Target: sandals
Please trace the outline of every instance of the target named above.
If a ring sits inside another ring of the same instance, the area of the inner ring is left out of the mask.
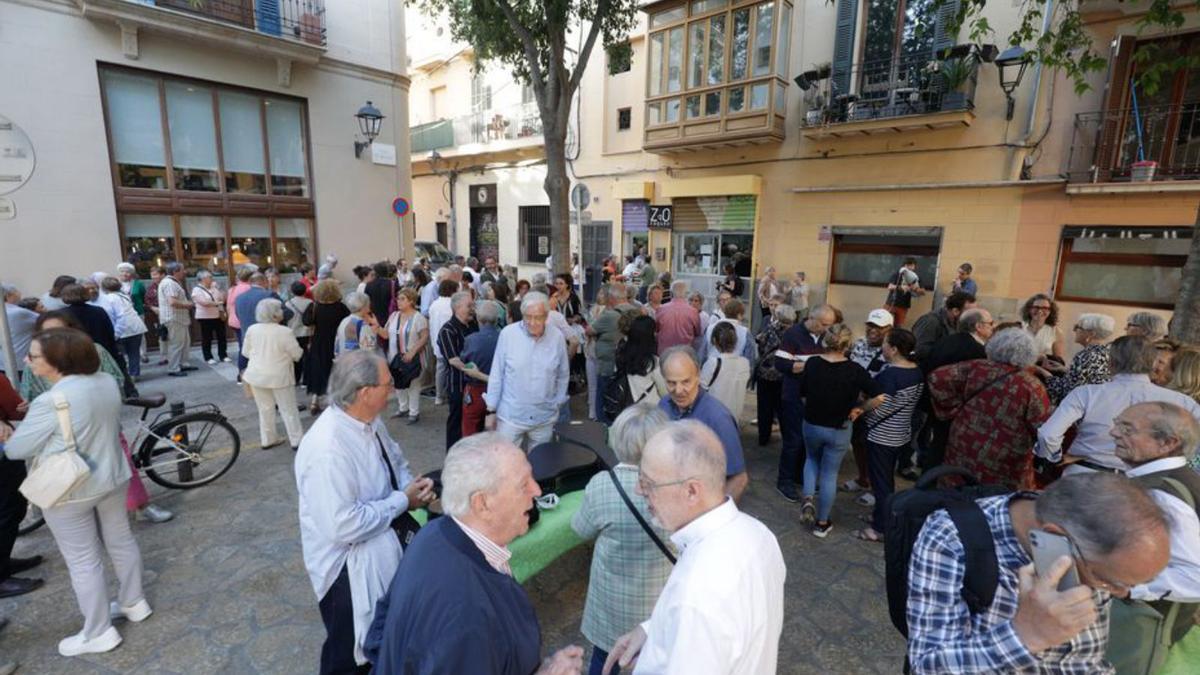
[[[852,533],[855,538],[863,541],[875,543],[884,543],[884,536],[870,527],[869,527],[856,530]]]
[[[801,509],[801,523],[806,524],[813,524],[816,519],[816,512],[815,501],[813,497],[805,497]]]

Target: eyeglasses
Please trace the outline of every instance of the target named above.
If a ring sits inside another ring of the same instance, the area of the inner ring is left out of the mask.
[[[1083,555],[1073,537],[1064,528],[1063,533],[1069,542],[1072,550],[1072,557],[1076,565],[1081,583],[1094,589],[1103,590],[1115,596],[1126,596],[1132,587],[1121,583],[1111,581],[1100,576],[1093,570],[1092,565]]]
[[[696,477],[692,476],[673,481],[658,483],[650,479],[639,473],[638,483],[637,484],[640,491],[644,494],[648,494],[661,488],[682,484]]]
[[[1049,311],[1052,309],[1051,306],[1045,305],[1035,305],[1031,307],[1031,311]]]

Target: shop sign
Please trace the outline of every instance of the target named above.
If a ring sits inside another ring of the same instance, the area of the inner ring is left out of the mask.
[[[396,150],[395,145],[379,143],[371,143],[372,161],[376,165],[396,166],[397,162],[396,155]]]
[[[35,168],[35,157],[32,142],[22,129],[0,114],[0,195],[8,194],[17,190],[29,180]]]
[[[673,205],[649,205],[648,224],[649,229],[668,230],[672,229],[673,217]]]
[[[486,184],[484,185],[474,185],[469,188],[470,194],[470,206],[475,207],[493,207],[497,206],[496,197],[496,184]]]

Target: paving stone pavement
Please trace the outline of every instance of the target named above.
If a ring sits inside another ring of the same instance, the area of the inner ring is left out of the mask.
[[[56,643],[82,626],[65,566],[46,527],[18,540],[15,556],[46,555],[46,562],[29,575],[44,576],[47,585],[30,595],[0,600],[0,614],[12,622],[0,635],[0,657],[19,660],[21,673],[315,673],[324,630],[301,558],[291,451],[284,445],[265,451],[259,448],[256,408],[235,383],[233,365],[206,366],[194,352],[192,361],[202,367],[185,378],[166,378],[162,366],[145,368],[142,393],[167,392],[171,400],[217,403],[241,433],[242,452],[231,471],[209,486],[189,491],[168,490],[146,481],[155,502],[178,513],[167,524],[134,523],[144,562],[146,592],[155,614],[142,624],[117,623],[125,642],[111,653],[70,659],[57,655]],[[779,539],[787,567],[785,622],[780,646],[779,673],[898,673],[905,645],[888,620],[884,593],[882,547],[855,540],[850,534],[867,509],[855,505],[849,495],[839,494],[834,513],[836,528],[826,540],[817,539],[798,523],[799,506],[784,502],[773,489],[779,439],[766,448],[757,447],[754,426],[742,432],[752,484],[741,508],[764,521]],[[579,631],[592,547],[584,545],[565,555],[525,584],[539,615],[546,653],[570,643],[589,646]],[[388,425],[417,472],[442,465],[445,411],[425,398],[420,423],[412,427],[390,417]],[[138,411],[128,408],[126,430],[131,430]],[[843,479],[854,468],[849,457],[843,467]],[[576,416],[583,412],[583,402],[576,400]],[[301,417],[306,427],[312,420],[306,411]],[[111,594],[117,592],[109,569]]]

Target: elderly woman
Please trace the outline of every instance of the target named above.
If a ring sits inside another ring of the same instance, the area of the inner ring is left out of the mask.
[[[255,324],[248,328],[243,339],[243,351],[249,362],[242,379],[250,388],[258,409],[262,450],[274,447],[283,442],[276,437],[275,409],[279,409],[293,452],[298,448],[303,433],[295,398],[295,381],[293,364],[303,356],[303,352],[291,328],[281,323],[284,316],[281,302],[273,298],[265,298],[258,303],[255,310]]]
[[[1165,319],[1159,315],[1145,311],[1133,312],[1128,316],[1125,330],[1126,335],[1146,337],[1151,342],[1161,339],[1167,334],[1167,324]]]
[[[1089,384],[1102,384],[1110,380],[1108,339],[1112,336],[1115,324],[1113,317],[1104,314],[1084,313],[1078,318],[1073,329],[1074,339],[1082,348],[1074,357],[1066,374],[1054,377],[1047,382],[1047,389],[1052,402],[1057,405],[1070,391],[1079,386]]]
[[[1048,295],[1038,293],[1032,296],[1022,306],[1020,313],[1023,327],[1034,339],[1039,364],[1052,372],[1065,370],[1048,364],[1053,363],[1048,357],[1053,357],[1060,366],[1065,363],[1065,341],[1062,332],[1058,327],[1059,307]]]
[[[1037,440],[1037,428],[1050,416],[1051,406],[1046,389],[1032,369],[1040,351],[1033,336],[1024,330],[1007,329],[996,332],[986,345],[987,359],[972,360],[942,367],[930,374],[928,384],[934,412],[940,419],[952,421],[945,457],[945,464],[968,469],[984,483],[1000,484],[1012,490],[1032,489],[1034,485],[1033,448]]]
[[[308,360],[305,376],[307,391],[311,397],[310,412],[315,415],[321,411],[321,400],[325,395],[334,358],[339,326],[349,312],[342,300],[341,286],[334,280],[325,280],[316,284],[313,289],[314,303],[310,319],[313,331],[309,347]]]
[[[372,310],[370,297],[364,293],[353,292],[346,295],[343,302],[350,313],[340,323],[336,332],[337,336],[334,349],[335,357],[345,352],[361,349],[375,350],[378,344],[378,339],[387,337],[386,331],[381,327]]]
[[[202,354],[206,362],[214,366],[218,361],[213,358],[212,345],[215,339],[220,361],[231,362],[227,354],[225,294],[215,282],[212,273],[206,270],[200,270],[197,274],[197,284],[192,288],[191,299],[195,306],[195,317],[200,325]]]
[[[590,673],[599,673],[618,638],[641,623],[649,615],[670,574],[671,564],[661,551],[649,541],[646,534],[626,505],[607,472],[600,472],[589,481],[580,507],[572,519],[572,528],[583,539],[596,539],[593,555],[581,631],[593,645]],[[625,492],[647,522],[653,523],[646,498],[636,493],[642,449],[649,437],[669,423],[668,417],[653,404],[641,403],[625,410],[617,418],[609,432],[610,443],[619,463],[612,469]],[[668,532],[654,525],[656,533],[664,543],[669,542]]]
[[[796,311],[792,306],[785,304],[777,304],[772,311],[770,319],[756,337],[757,346],[760,357],[756,365],[757,387],[757,395],[758,445],[763,446],[769,444],[774,424],[781,407],[782,385],[782,374],[775,368],[774,355],[779,348],[782,335],[796,322]]]
[[[734,352],[737,342],[737,331],[731,323],[721,322],[715,326],[711,334],[711,348],[700,372],[700,383],[702,387],[725,405],[740,426],[751,369],[749,359]]]
[[[87,477],[55,505],[43,509],[43,515],[68,568],[79,607],[85,618],[82,632],[59,641],[58,652],[65,657],[104,652],[117,648],[122,639],[110,619],[116,615],[138,623],[152,614],[142,588],[142,563],[139,548],[132,534],[124,503],[131,472],[119,441],[121,396],[117,382],[108,374],[99,372],[100,362],[94,342],[80,331],[60,328],[43,331],[34,337],[28,357],[34,374],[52,383],[49,393],[30,402],[26,417],[4,447],[7,458],[32,461],[35,472],[39,461],[72,446],[91,470]],[[106,550],[119,580],[118,600],[110,605],[101,557]],[[65,403],[66,409],[60,413],[58,406]]]
[[[1180,342],[1171,338],[1162,338],[1154,342],[1155,358],[1150,378],[1153,383],[1162,386],[1168,386],[1172,379],[1174,370],[1174,358],[1183,346]]]
[[[426,370],[425,348],[429,341],[429,333],[428,322],[417,308],[419,300],[418,292],[412,288],[404,287],[396,295],[397,310],[390,316],[385,328],[388,338],[387,360],[390,365],[397,355],[402,355],[404,363],[419,362],[422,371]],[[397,416],[408,416],[408,424],[414,424],[419,421],[420,409],[420,376],[402,387],[400,381],[395,382],[398,403]]]
[[[136,380],[140,375],[140,357],[144,334],[147,332],[147,328],[129,295],[123,291],[121,282],[117,278],[109,276],[101,280],[100,287],[104,297],[109,299],[110,306],[115,313],[114,332],[119,348],[125,358],[129,375]]]

